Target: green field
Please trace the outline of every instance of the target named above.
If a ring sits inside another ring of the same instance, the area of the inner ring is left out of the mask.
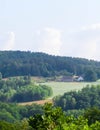
[[[44,84],[51,87],[53,91],[53,96],[52,97],[59,95],[61,95],[65,93],[66,92],[74,90],[80,90],[84,87],[87,87],[85,86],[89,84],[90,85],[95,85],[100,84],[100,81],[96,82],[49,82],[41,83],[39,84]]]

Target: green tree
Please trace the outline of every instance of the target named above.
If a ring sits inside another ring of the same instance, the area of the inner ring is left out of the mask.
[[[90,125],[96,122],[97,121],[99,121],[100,123],[100,109],[99,109],[95,107],[91,108],[90,108],[85,111],[84,116],[87,120],[88,118],[88,124]]]
[[[93,69],[89,68],[90,69],[87,69],[84,75],[85,82],[86,81],[91,82],[92,81],[96,81],[97,79],[97,75],[95,71]]]
[[[2,80],[2,73],[0,71],[0,80]]]
[[[53,129],[63,130],[63,124],[67,123],[66,122],[66,117],[62,110],[60,110],[62,109],[58,107],[54,108],[51,104],[45,104],[43,108],[44,108],[44,114],[40,115],[42,114],[38,114],[32,117],[30,117],[29,122],[29,124],[33,129],[38,130],[55,130]]]
[[[17,128],[12,124],[5,121],[0,121],[0,130],[17,130]]]

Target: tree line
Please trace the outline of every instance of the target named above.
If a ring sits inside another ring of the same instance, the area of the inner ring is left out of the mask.
[[[96,80],[96,79],[100,78],[100,62],[94,61],[95,60],[90,60],[82,58],[65,57],[48,55],[48,54],[36,52],[32,52],[28,51],[27,52],[23,51],[0,51],[0,72],[1,72],[3,77],[20,76],[26,75],[37,76],[44,76],[44,77],[62,75],[80,75],[84,77],[85,75],[85,80],[90,81],[92,77],[92,80]],[[94,75],[89,79],[89,78],[88,78],[91,73]]]

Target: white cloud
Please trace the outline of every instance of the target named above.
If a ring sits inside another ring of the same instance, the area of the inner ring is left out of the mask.
[[[36,39],[35,40],[36,44],[34,44],[34,50],[41,52],[47,52],[45,53],[56,55],[60,55],[60,49],[62,44],[61,37],[61,31],[53,28],[47,28],[49,27],[45,28],[42,30],[36,32],[37,36],[35,36]]]
[[[15,42],[15,33],[13,32],[9,32],[8,34],[8,38],[4,45],[3,50],[12,50],[14,48]]]
[[[100,24],[92,24],[92,25],[84,27],[82,27],[80,31],[74,32],[72,32],[69,36],[65,36],[68,38],[64,39],[66,41],[63,45],[61,50],[62,54],[63,55],[77,57],[81,57],[91,59],[100,60],[100,50],[99,52],[100,46]]]
[[[92,24],[89,26],[84,26],[81,28],[83,31],[90,30],[95,30],[100,29],[100,23],[96,23],[98,24]]]
[[[39,30],[35,33],[34,40],[34,47],[33,49],[34,51],[45,52],[49,54],[58,55],[70,56],[75,57],[79,57],[91,59],[100,60],[100,50],[99,52],[100,44],[100,24],[98,23],[99,24],[94,24],[80,28],[80,30],[74,31],[72,33],[66,34],[66,31],[62,36],[62,32],[59,30],[52,28],[45,28],[41,30]]]
[[[9,32],[8,35],[0,35],[0,40],[1,46],[0,44],[0,49],[7,50],[11,50],[16,48],[17,49],[21,48],[21,50],[27,50],[27,48],[28,48],[33,51],[40,52],[44,52],[50,54],[56,55],[60,55],[76,57],[81,57],[91,59],[100,60],[100,24],[98,23],[99,24],[94,24],[80,28],[80,30],[74,31],[68,34],[67,32],[67,35],[64,31],[62,36],[62,31],[59,30],[54,28],[49,28],[49,27],[39,30],[36,31],[33,36],[33,44],[31,44],[31,40],[29,43],[29,38],[27,38],[28,44],[25,44],[25,42],[17,42],[17,44],[15,44],[15,33],[13,32]],[[8,36],[8,40],[7,38]],[[26,38],[25,39],[26,41]],[[20,43],[22,44],[19,44]]]

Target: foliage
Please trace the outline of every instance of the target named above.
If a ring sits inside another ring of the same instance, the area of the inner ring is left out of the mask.
[[[76,118],[72,116],[66,116],[64,112],[60,109],[62,108],[56,107],[56,108],[50,105],[51,104],[46,104],[44,107],[44,114],[41,115],[39,114],[29,118],[29,124],[33,129],[34,130],[99,130],[100,128],[100,122],[98,121],[96,121],[95,117],[94,119],[95,123],[94,121],[90,126],[88,123],[89,120],[88,119],[83,117],[84,116],[80,116]],[[100,114],[97,116],[100,117]]]
[[[88,82],[92,81],[92,82],[97,80],[97,75],[95,71],[91,68],[88,68],[85,72],[84,77],[85,81],[89,81]]]
[[[44,109],[44,114],[42,115],[39,114],[32,117],[30,117],[29,121],[29,125],[36,130],[52,130],[56,128],[56,125],[58,129],[62,129],[63,128],[62,123],[62,122],[65,123],[65,116],[62,110],[60,109],[62,108],[55,108],[50,104],[45,104]]]
[[[90,107],[97,106],[100,108],[100,85],[95,86],[93,85],[90,87],[88,86],[79,91],[74,91],[68,92],[61,96],[54,97],[54,104],[55,106],[59,106],[62,107],[62,108],[64,111],[78,109],[85,109]]]
[[[100,130],[100,109],[96,108],[90,108],[86,110],[85,111],[83,117],[82,115],[80,116],[75,117],[72,115],[66,116],[65,112],[59,107],[55,107],[50,104],[46,104],[42,107],[42,112],[38,113],[35,113],[35,110],[34,113],[30,113],[31,117],[29,119],[25,119],[25,118],[20,121],[17,121],[10,123],[8,121],[0,120],[0,130]],[[28,106],[24,107],[24,109],[19,107],[23,107],[21,106],[17,106],[18,108],[16,109],[20,109],[18,111],[22,113],[23,111],[23,114],[27,113],[29,109],[34,109],[33,106]],[[9,105],[12,105],[9,108],[7,104],[3,103],[0,103],[1,104],[5,106],[5,108],[10,109],[13,107],[13,113],[15,109],[14,105],[16,106],[15,104],[10,104]],[[24,110],[27,108],[25,107],[29,107],[28,110]],[[35,108],[38,108],[38,106],[35,106]]]
[[[13,124],[3,121],[0,121],[0,130],[17,130]]]
[[[81,109],[77,110],[76,109],[72,110],[69,110],[65,111],[66,115],[67,116],[71,116],[72,115],[77,118],[80,116],[83,116],[85,111],[85,109]]]
[[[90,108],[85,111],[84,116],[87,120],[88,118],[88,124],[90,125],[96,122],[97,121],[99,121],[100,123],[100,109],[99,109],[95,107],[91,108]]]
[[[29,106],[20,106],[14,103],[8,103],[10,104],[6,103],[0,102],[0,120],[10,122],[14,122],[18,120],[22,120],[24,118],[28,118],[32,115],[44,113],[43,112],[42,106],[35,104],[33,104]]]
[[[33,83],[31,83],[31,80],[29,76],[23,76],[25,77],[11,78],[4,80],[5,79],[0,80],[0,101],[7,102],[25,102],[44,99],[52,95],[52,90],[51,88],[46,86],[47,85],[37,85]]]
[[[37,76],[42,76],[46,77],[58,75],[75,75],[73,74],[80,75],[84,75],[87,70],[87,68],[91,67],[93,71],[97,74],[97,78],[100,78],[100,62],[79,58],[66,57],[54,56],[49,55],[44,53],[41,53],[37,52],[37,53],[26,51],[28,52],[22,51],[0,51],[0,72],[1,72],[3,77],[20,76],[26,75]]]
[[[29,122],[25,119],[24,119],[20,122],[11,123],[4,121],[0,121],[0,130],[32,130],[28,123]]]

